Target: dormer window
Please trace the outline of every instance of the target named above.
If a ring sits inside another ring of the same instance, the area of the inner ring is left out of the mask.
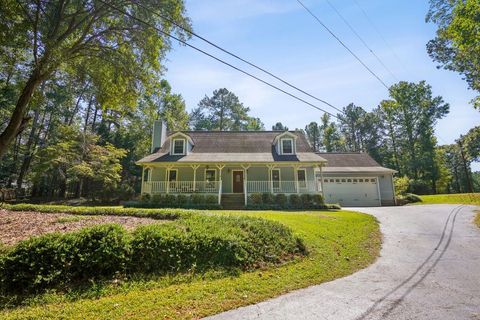
[[[283,138],[285,139],[281,139],[281,153],[284,154],[294,154],[294,140],[290,138]]]
[[[185,139],[173,139],[173,143],[172,152],[173,155],[184,155],[185,153],[185,149],[186,145],[185,143]]]

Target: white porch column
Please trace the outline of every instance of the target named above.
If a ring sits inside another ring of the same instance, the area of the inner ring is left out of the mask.
[[[267,165],[268,171],[268,178],[270,193],[274,194],[273,193],[273,187],[272,172],[275,166],[273,165]]]
[[[324,185],[323,170],[323,164],[321,164],[320,167],[321,184],[321,189],[322,197],[324,197]]]
[[[168,195],[170,187],[169,174],[170,170],[172,167],[173,166],[168,166],[165,168],[166,172],[165,170],[166,180],[165,178],[166,182],[166,192]]]
[[[146,167],[142,166],[142,171],[141,175],[142,173],[141,184],[141,195],[143,195],[144,185],[144,174],[145,168]]]
[[[199,167],[199,165],[191,165],[191,166],[193,170],[193,192],[197,191],[196,190],[196,172]]]
[[[220,206],[221,202],[221,197],[223,184],[222,181],[222,171],[225,166],[226,165],[216,165],[216,166],[219,170],[219,178],[218,195],[218,203]]]
[[[296,193],[299,193],[299,189],[298,176],[298,165],[295,165],[293,166],[294,170],[294,176],[296,189]]]
[[[244,171],[244,203],[246,207],[248,200],[248,192],[247,188],[248,182],[248,169],[252,166],[250,165],[241,165]]]

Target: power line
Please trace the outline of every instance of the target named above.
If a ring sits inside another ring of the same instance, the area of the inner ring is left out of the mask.
[[[398,81],[398,79],[393,73],[379,57],[373,50],[359,34],[348,21],[339,11],[331,2],[330,0],[326,0],[329,5],[343,21],[355,35],[363,44],[377,60],[390,75],[397,81]]]
[[[214,47],[231,56],[261,71],[278,80],[292,88],[318,101],[323,103],[342,113],[344,111],[336,107],[330,103],[311,94],[303,90],[265,69],[235,54],[228,50],[223,48],[202,36],[176,22],[176,21],[163,15],[140,3],[133,0],[129,0],[134,4],[140,7],[173,24],[185,31],[207,43]]]
[[[365,64],[347,45],[329,28],[309,9],[304,5],[302,1],[298,0],[297,1],[307,12],[335,38],[346,50],[368,70],[388,91],[389,88],[382,79]]]
[[[402,61],[393,49],[389,43],[382,34],[373,21],[357,0],[353,0],[356,5],[360,10],[362,12],[366,19],[379,36],[388,48],[393,55],[403,68],[404,70],[408,71],[406,67]]]
[[[339,118],[337,116],[307,101],[272,84],[231,64],[209,53],[190,44],[185,41],[166,32],[160,29],[154,25],[127,12],[113,5],[102,0],[98,0],[101,2],[115,10],[145,25],[185,45],[203,54],[244,74],[275,89],[310,106],[325,113],[337,119]]]

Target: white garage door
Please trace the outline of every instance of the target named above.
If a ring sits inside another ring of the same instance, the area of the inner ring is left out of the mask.
[[[328,203],[338,203],[342,206],[380,206],[380,199],[377,185],[378,181],[376,177],[329,177],[324,179],[324,191],[325,201]]]

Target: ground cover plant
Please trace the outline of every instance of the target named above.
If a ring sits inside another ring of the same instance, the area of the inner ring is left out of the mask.
[[[16,307],[0,311],[0,318],[8,319],[29,318],[118,319],[130,318],[145,319],[158,318],[179,319],[198,318],[233,308],[253,303],[296,289],[334,279],[351,273],[370,264],[378,255],[380,247],[380,235],[378,225],[374,218],[363,214],[345,211],[286,212],[274,211],[213,211],[205,215],[252,217],[274,221],[289,227],[295,235],[303,239],[309,253],[305,258],[298,257],[277,266],[268,263],[250,271],[211,269],[205,272],[194,269],[180,273],[155,276],[145,279],[120,280],[111,283],[99,284],[84,291],[57,292],[53,291],[38,295]],[[215,229],[209,228],[202,224],[198,227],[205,228],[210,232]],[[262,242],[256,242],[253,246],[262,247]],[[156,262],[148,262],[154,266]]]
[[[421,204],[463,204],[480,205],[480,193],[466,193],[462,194],[450,194],[428,195],[424,195],[420,196],[422,201]]]

